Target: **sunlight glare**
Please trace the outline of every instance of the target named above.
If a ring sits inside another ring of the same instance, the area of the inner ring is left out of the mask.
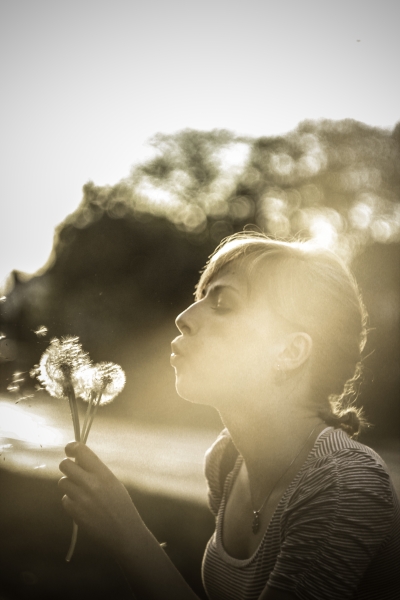
[[[313,240],[317,245],[325,248],[332,249],[337,241],[337,233],[336,229],[330,221],[326,217],[319,215],[314,217],[310,225],[310,231]]]
[[[0,414],[1,432],[2,436],[20,440],[31,443],[37,443],[48,446],[57,445],[62,442],[62,436],[60,431],[53,427],[47,426],[45,418],[29,414],[27,410],[20,406],[11,406],[4,404],[0,406]]]

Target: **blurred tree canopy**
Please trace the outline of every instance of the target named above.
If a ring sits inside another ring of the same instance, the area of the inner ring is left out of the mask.
[[[71,219],[76,226],[85,227],[106,212],[111,218],[132,217],[142,219],[144,215],[163,216],[180,230],[192,235],[192,242],[204,243],[209,237],[213,243],[250,222],[272,235],[284,238],[292,236],[315,237],[321,243],[334,248],[349,261],[371,242],[400,242],[400,122],[392,133],[353,121],[339,121],[304,122],[294,131],[283,137],[251,139],[236,136],[226,131],[204,132],[185,130],[173,135],[158,135],[151,141],[155,151],[154,158],[134,168],[129,177],[113,187],[100,188],[91,183],[84,186],[84,198],[80,209]]]
[[[279,238],[312,238],[339,253],[353,268],[363,291],[370,318],[372,331],[366,353],[366,382],[363,399],[371,420],[385,432],[395,434],[394,414],[399,415],[399,340],[400,156],[400,123],[391,131],[374,128],[353,120],[333,121],[304,121],[293,131],[283,136],[253,138],[238,136],[224,129],[207,132],[185,130],[173,135],[157,134],[151,142],[154,149],[154,157],[133,167],[129,176],[113,186],[97,186],[91,182],[84,185],[82,203],[56,230],[53,253],[42,273],[30,279],[14,272],[14,287],[0,307],[2,318],[3,386],[14,370],[25,370],[37,361],[46,344],[35,337],[33,330],[42,323],[48,327],[50,335],[77,334],[95,360],[117,360],[129,372],[144,346],[143,361],[152,362],[159,352],[168,356],[168,342],[174,335],[173,317],[190,302],[199,271],[214,248],[224,237],[245,227],[261,230]],[[177,401],[172,392],[172,375],[153,392],[159,397],[150,403],[152,413],[159,412],[160,395],[168,396],[169,407]],[[147,377],[157,377],[156,371],[143,369]],[[165,418],[168,408],[160,411]]]

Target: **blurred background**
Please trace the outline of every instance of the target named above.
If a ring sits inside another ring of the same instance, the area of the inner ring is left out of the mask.
[[[201,598],[200,567],[202,552],[213,530],[213,520],[207,509],[202,457],[223,425],[212,408],[190,405],[177,396],[169,360],[170,342],[177,334],[173,319],[191,302],[198,275],[215,246],[227,235],[247,227],[281,238],[302,237],[336,250],[351,267],[359,282],[369,314],[370,334],[364,357],[364,377],[358,400],[373,425],[361,440],[377,449],[386,460],[400,490],[399,379],[400,127],[398,110],[400,90],[393,74],[400,43],[394,29],[396,6],[394,2],[319,3],[271,2],[206,2],[199,7],[184,1],[138,3],[129,1],[1,2],[2,141],[0,289],[0,599],[86,597],[129,598],[123,578],[108,556],[80,531],[76,553],[70,565],[64,562],[72,524],[62,511],[56,483],[64,444],[74,436],[68,405],[36,390],[29,373],[54,336],[77,335],[93,360],[119,363],[128,375],[125,390],[112,404],[99,410],[88,442],[126,484],[144,519]]]

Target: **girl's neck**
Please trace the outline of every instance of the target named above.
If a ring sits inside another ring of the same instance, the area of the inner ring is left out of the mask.
[[[288,476],[297,472],[312,448],[318,435],[326,426],[321,419],[304,411],[294,411],[284,415],[280,414],[277,419],[270,415],[256,416],[250,412],[239,415],[221,415],[223,422],[229,431],[236,448],[243,457],[248,475],[251,495],[256,505],[258,500],[266,495],[270,486],[287,470]]]

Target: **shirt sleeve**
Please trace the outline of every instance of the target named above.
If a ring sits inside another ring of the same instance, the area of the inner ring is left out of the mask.
[[[281,548],[274,568],[268,581],[269,586],[290,592],[301,600],[341,600],[352,598],[369,564],[390,534],[394,508],[392,490],[389,476],[383,467],[370,456],[353,450],[347,450],[318,460],[302,476],[283,514]]]

